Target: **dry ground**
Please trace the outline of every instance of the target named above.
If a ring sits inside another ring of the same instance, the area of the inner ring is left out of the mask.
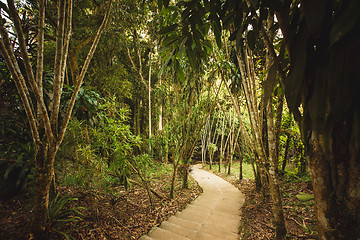
[[[180,180],[177,184],[175,198],[169,199],[169,190],[170,176],[166,175],[153,180],[151,184],[152,188],[166,197],[161,200],[153,195],[154,207],[152,208],[147,194],[145,190],[137,186],[133,185],[130,190],[126,190],[122,187],[118,187],[107,193],[99,190],[89,190],[79,189],[72,187],[59,187],[58,191],[62,194],[66,194],[78,198],[77,205],[84,207],[82,220],[74,223],[58,224],[57,231],[62,232],[74,239],[128,239],[137,239],[142,235],[146,233],[154,226],[158,225],[165,219],[182,209],[199,195],[201,191],[196,182],[191,179],[190,189],[182,189]],[[31,201],[23,197],[16,197],[12,199],[4,201],[0,201],[0,239],[7,240],[15,240],[30,239],[29,231],[30,227],[31,207],[30,205]],[[49,239],[64,239],[64,237],[49,227]]]

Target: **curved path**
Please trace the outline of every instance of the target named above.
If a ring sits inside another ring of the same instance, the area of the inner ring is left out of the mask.
[[[149,240],[153,239],[164,240],[183,240],[187,239],[202,240],[236,240],[240,238],[238,234],[240,223],[240,209],[244,201],[243,195],[239,190],[229,183],[216,175],[200,169],[201,165],[194,165],[191,174],[203,189],[203,193],[194,201],[190,204],[182,211],[169,218],[168,220],[161,223],[160,227],[153,228],[148,234],[141,237],[140,240]]]

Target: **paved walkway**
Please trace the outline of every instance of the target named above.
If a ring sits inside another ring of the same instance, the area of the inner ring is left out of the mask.
[[[240,209],[244,201],[243,194],[235,187],[221,178],[206,171],[200,169],[202,165],[194,165],[191,174],[203,189],[203,193],[182,211],[169,218],[168,220],[161,223],[160,227],[153,228],[148,234],[141,237],[140,240],[149,240],[153,239],[164,240],[183,240],[187,239],[200,240],[236,240],[240,238],[238,234],[240,222]]]

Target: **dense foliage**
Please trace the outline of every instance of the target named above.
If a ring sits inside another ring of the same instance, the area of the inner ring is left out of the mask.
[[[181,176],[184,189],[188,186],[189,165],[198,161],[231,175],[233,162],[239,162],[239,179],[243,178],[243,163],[249,164],[258,189],[266,200],[270,197],[273,204],[275,238],[284,239],[287,233],[283,213],[281,179],[307,177],[309,168],[314,182],[316,216],[320,237],[331,239],[355,239],[359,223],[359,184],[359,106],[358,101],[359,79],[356,71],[359,53],[358,39],[360,5],[357,0],[317,1],[240,1],[236,0],[138,1],[127,0],[109,1],[74,0],[52,1],[31,1],[1,3],[0,110],[0,197],[10,197],[16,194],[26,194],[34,198],[35,206],[39,205],[40,183],[47,182],[43,206],[51,216],[47,221],[56,221],[56,204],[70,200],[55,194],[57,187],[73,186],[83,189],[113,189],[123,185],[127,190],[135,183],[146,190],[152,206],[152,194],[160,198],[150,185],[151,177],[149,170],[155,164],[173,164],[169,198],[174,198],[175,179]],[[43,173],[47,180],[39,180]],[[341,233],[341,227],[350,230]]]

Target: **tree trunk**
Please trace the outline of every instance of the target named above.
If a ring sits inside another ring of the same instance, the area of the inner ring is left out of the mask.
[[[222,161],[224,157],[224,140],[225,128],[224,130],[225,124],[225,111],[223,111],[224,117],[223,116],[222,127],[221,137],[220,148],[220,152],[219,167],[218,171],[221,172],[221,169]]]
[[[360,185],[360,164],[359,157],[349,144],[348,140],[344,141],[342,133],[333,135],[332,151],[328,155],[324,154],[320,142],[324,141],[324,137],[313,131],[310,140],[309,156],[310,162],[309,166],[313,181],[313,186],[315,198],[315,209],[319,232],[321,239],[340,240],[358,240],[360,236],[360,195],[359,191]],[[343,126],[343,129],[336,129],[340,132],[343,132],[348,126]]]
[[[228,169],[228,173],[226,174],[230,175],[231,173],[231,169],[233,158],[233,154],[231,153],[229,157]]]
[[[138,103],[137,114],[136,113],[137,129],[137,135],[140,135],[141,133],[141,111],[142,105],[142,101],[141,99]]]
[[[188,178],[189,170],[188,165],[185,165],[184,169],[183,182],[183,186],[181,186],[185,189],[188,189],[189,185],[188,182]]]
[[[36,158],[36,186],[34,202],[34,214],[32,224],[32,232],[34,235],[35,239],[45,239],[46,224],[47,218],[47,214],[49,203],[49,196],[50,188],[52,180],[54,168],[54,163],[56,152],[56,146],[51,146],[39,144],[37,147]]]
[[[267,104],[267,121],[268,135],[269,157],[269,162],[270,166],[269,173],[269,179],[270,193],[273,205],[273,210],[275,230],[275,240],[282,240],[286,238],[286,232],[287,234],[283,213],[282,202],[280,190],[279,186],[278,171],[278,160],[276,154],[276,146],[275,131],[273,124],[274,120],[273,119],[272,97]]]
[[[151,63],[152,57],[151,59],[151,54],[150,52],[149,61],[150,61],[149,66],[149,73],[148,82],[149,86],[148,91],[148,103],[149,110],[148,108],[149,118],[149,140],[152,136],[152,117],[151,110],[152,112],[151,105]],[[149,149],[151,152],[151,144],[149,141]]]
[[[212,170],[212,161],[211,152],[209,155],[209,169]]]
[[[289,134],[287,134],[287,139],[286,143],[285,148],[284,158],[282,164],[282,168],[281,175],[284,175],[285,174],[285,170],[287,162],[288,154],[289,146],[291,138],[291,135]]]
[[[174,198],[174,194],[175,184],[176,176],[178,165],[179,164],[174,163],[175,165],[173,169],[173,174],[171,182],[170,197],[170,199],[173,199]]]
[[[241,140],[238,146],[239,160],[239,180],[242,180],[243,178],[243,157],[244,159],[243,150],[243,145],[242,147],[243,142]]]
[[[306,159],[303,153],[304,152],[300,153],[299,163],[300,165],[298,168],[297,175],[302,176],[306,171]]]
[[[175,149],[175,151],[173,153],[173,174],[171,182],[170,197],[172,199],[174,198],[174,194],[175,184],[176,176],[178,168],[179,162],[180,162],[180,158],[177,153],[179,149]]]

